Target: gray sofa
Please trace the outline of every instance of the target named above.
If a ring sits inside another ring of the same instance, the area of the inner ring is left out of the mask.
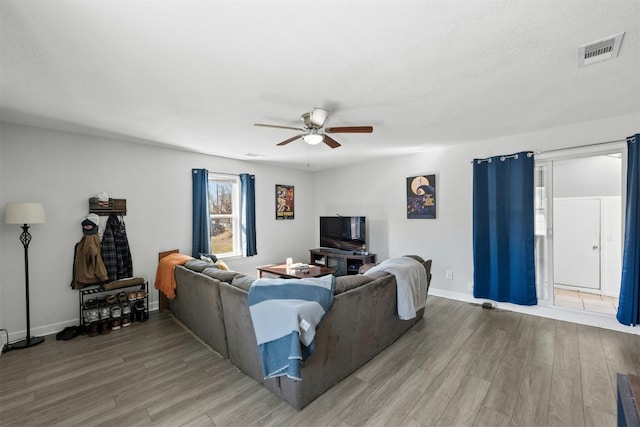
[[[302,368],[302,382],[283,377],[264,380],[247,300],[249,287],[255,279],[236,272],[220,270],[200,260],[193,260],[175,268],[176,298],[169,302],[169,308],[178,320],[182,322],[197,336],[222,356],[228,359],[245,373],[272,391],[297,409],[301,409],[334,385],[346,377],[390,345],[413,325],[424,314],[424,308],[418,312],[416,318],[409,320],[399,320],[396,308],[396,285],[394,276],[386,273],[337,277],[333,305],[324,318],[315,336],[315,353],[304,362]],[[429,284],[431,262],[412,255],[425,266]]]

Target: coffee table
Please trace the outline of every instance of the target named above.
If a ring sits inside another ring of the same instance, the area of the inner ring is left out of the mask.
[[[328,267],[309,265],[309,269],[289,269],[284,262],[283,264],[273,264],[257,267],[258,273],[258,277],[262,278],[264,273],[272,274],[284,278],[300,278],[298,279],[313,277],[318,277],[335,273],[334,269]]]

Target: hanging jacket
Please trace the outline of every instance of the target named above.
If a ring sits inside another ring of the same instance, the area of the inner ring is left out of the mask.
[[[81,289],[86,286],[98,284],[108,279],[107,271],[101,256],[100,240],[97,234],[85,235],[75,246],[74,256],[73,275],[71,286],[74,289]]]
[[[133,275],[132,259],[129,247],[124,223],[120,221],[115,214],[111,214],[108,218],[102,241],[102,258],[106,267],[109,281],[132,277]]]

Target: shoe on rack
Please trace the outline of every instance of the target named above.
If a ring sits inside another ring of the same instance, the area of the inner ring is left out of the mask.
[[[131,325],[131,321],[129,313],[122,316],[122,318],[121,323],[122,327],[127,327]]]
[[[88,309],[84,309],[83,312],[83,323],[88,326],[91,321],[90,320],[90,310]]]
[[[119,292],[117,296],[118,296],[118,301],[122,303],[127,301],[127,292],[126,294],[123,290],[122,292]]]
[[[137,290],[136,296],[137,294],[137,299],[143,299],[146,295],[146,291],[142,290],[138,291]]]
[[[88,328],[88,336],[90,337],[94,337],[98,335],[99,335],[99,327],[98,323],[100,323],[96,321],[91,323]]]
[[[138,322],[143,322],[146,320],[146,316],[144,302],[141,300],[137,300],[134,306],[134,320]]]
[[[109,320],[105,320],[105,321],[100,322],[100,334],[103,335],[110,333],[111,329],[110,321]]]
[[[128,301],[131,302],[135,301],[137,298],[137,293],[135,292],[130,292],[127,297]]]
[[[122,310],[121,312],[121,307],[118,305],[115,305],[111,306],[111,317],[114,318],[118,318],[121,316]]]
[[[104,320],[110,318],[111,316],[111,311],[109,306],[107,305],[104,306],[99,308],[99,318],[100,320]]]
[[[113,318],[111,322],[111,330],[116,330],[120,329],[121,323],[119,318]]]
[[[99,310],[96,308],[91,308],[93,309],[88,309],[83,311],[83,316],[85,325],[87,325],[93,322],[95,322],[99,320]]]
[[[130,304],[126,303],[125,303],[121,305],[123,315],[127,315],[131,313],[131,308]]]
[[[110,295],[106,295],[105,299],[108,304],[112,304],[116,302],[117,300],[117,296],[114,294],[108,294]]]

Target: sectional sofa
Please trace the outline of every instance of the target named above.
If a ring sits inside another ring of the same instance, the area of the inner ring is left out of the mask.
[[[417,322],[423,315],[424,309],[419,310],[415,318],[410,320],[399,320],[396,308],[396,277],[388,273],[362,274],[336,277],[334,303],[323,320],[315,336],[315,353],[302,364],[302,381],[295,381],[286,377],[264,379],[248,304],[248,290],[255,279],[237,272],[218,269],[203,261],[195,259],[175,268],[176,298],[169,301],[169,308],[176,318],[221,356],[228,359],[237,367],[297,409],[301,409],[334,385],[349,375],[390,345]],[[429,284],[431,262],[411,255],[426,268]]]

